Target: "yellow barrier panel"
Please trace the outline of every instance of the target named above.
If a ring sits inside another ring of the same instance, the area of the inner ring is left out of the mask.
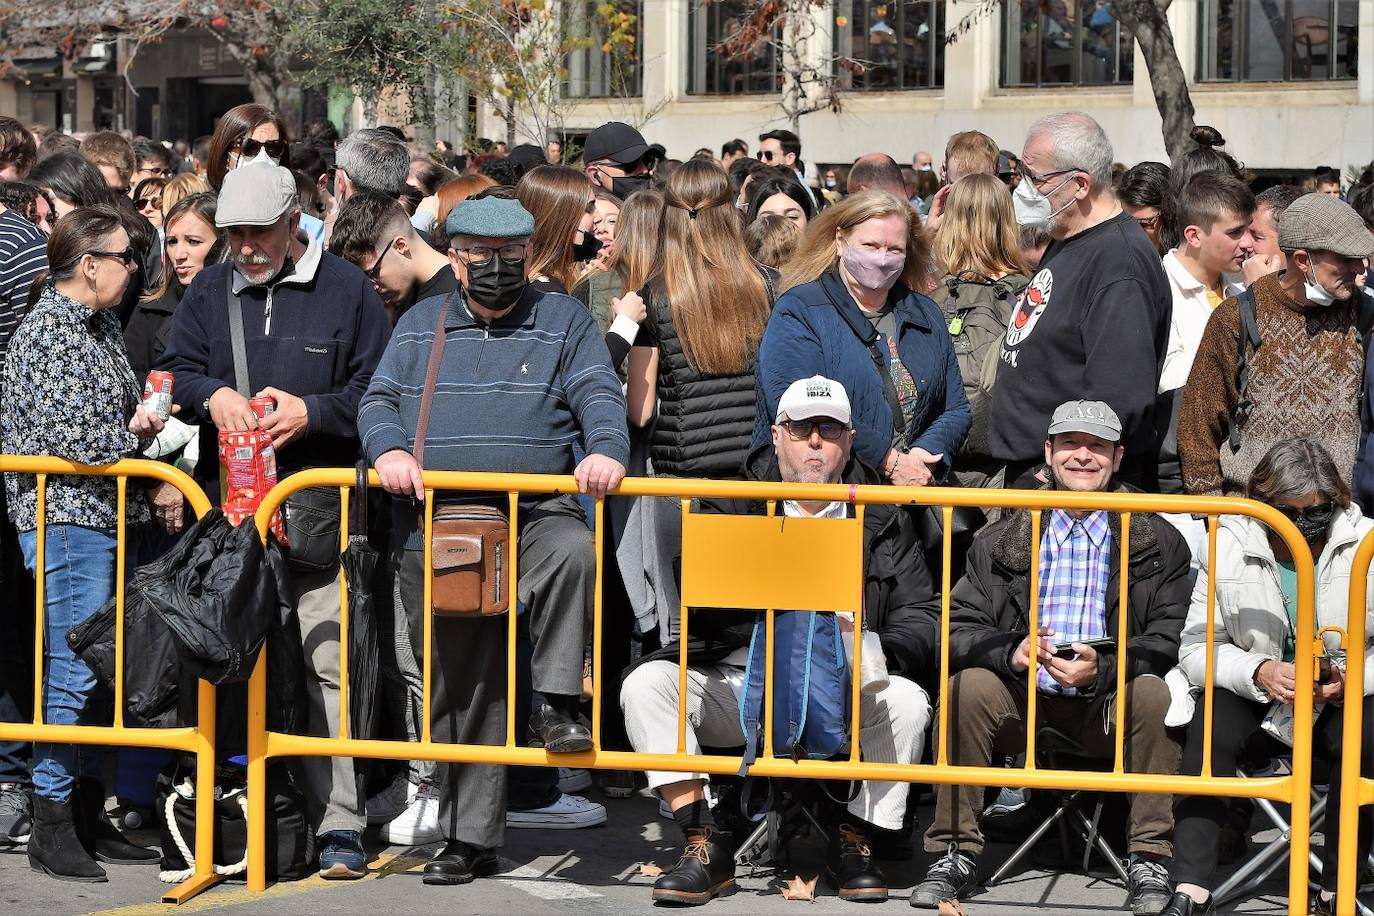
[[[1337,913],[1341,916],[1354,916],[1360,864],[1357,860],[1358,819],[1360,806],[1374,805],[1374,779],[1364,778],[1360,772],[1362,741],[1369,740],[1362,723],[1363,703],[1352,701],[1352,683],[1355,688],[1354,697],[1362,697],[1364,684],[1364,653],[1369,636],[1366,624],[1369,568],[1374,558],[1374,531],[1361,542],[1352,563],[1344,645],[1347,659],[1347,683],[1343,714],[1342,757],[1342,795],[1340,811],[1327,814],[1339,818],[1341,841],[1338,857]]]
[[[865,505],[930,505],[943,507],[945,526],[940,672],[948,685],[952,507],[1030,509],[1036,561],[1031,562],[1031,633],[1038,627],[1038,561],[1041,509],[1102,510],[1122,514],[1121,549],[1129,551],[1129,513],[1197,513],[1209,517],[1209,541],[1214,548],[1219,515],[1245,515],[1266,525],[1284,540],[1296,561],[1298,585],[1297,630],[1314,632],[1314,572],[1310,550],[1291,522],[1273,508],[1251,500],[1142,494],[794,484],[628,477],[612,495],[619,497],[674,497],[682,502],[684,591],[679,631],[686,636],[688,604],[765,609],[767,645],[773,645],[773,617],[780,604],[862,611],[862,571],[854,576],[855,540],[862,551],[861,521],[839,520],[832,527],[776,518],[779,502],[790,499],[853,502],[860,513]],[[1201,776],[1126,773],[1119,725],[1112,771],[1045,770],[1035,767],[1035,728],[1028,728],[1026,768],[951,766],[941,739],[934,765],[878,763],[858,760],[857,714],[851,760],[785,760],[772,756],[772,702],[765,702],[765,738],[762,753],[748,769],[751,775],[822,779],[848,779],[1094,791],[1265,798],[1290,805],[1292,816],[1289,880],[1289,914],[1303,916],[1307,913],[1314,657],[1313,640],[1297,640],[1295,664],[1298,674],[1291,773],[1245,780],[1211,775],[1209,752]],[[528,765],[734,774],[741,768],[740,756],[685,754],[686,639],[682,638],[677,754],[653,754],[601,750],[598,715],[593,751],[553,755],[540,748],[514,746],[514,702],[509,702],[505,745],[435,744],[430,739],[429,681],[433,646],[429,614],[425,614],[423,735],[420,742],[298,736],[265,730],[266,670],[261,657],[249,685],[249,888],[265,889],[265,772],[269,757],[326,756],[502,765]],[[571,476],[424,472],[426,528],[431,520],[435,491],[508,493],[510,502],[512,611],[515,606],[518,517],[516,495],[577,493]],[[254,519],[264,538],[271,515],[290,494],[311,486],[349,488],[358,482],[353,468],[308,470],[291,476],[268,493]],[[692,498],[766,501],[768,516],[702,516],[689,512]],[[1205,710],[1210,746],[1216,574],[1209,572]],[[597,587],[594,597],[593,659],[600,661],[601,609],[600,569],[605,526],[596,524]],[[1028,680],[1028,721],[1034,721],[1036,660],[1032,652]],[[1122,621],[1128,597],[1128,564],[1121,564]],[[1124,698],[1125,664],[1118,664],[1118,723]],[[593,707],[600,707],[602,672],[594,665]],[[507,699],[514,697],[514,662],[508,657]],[[858,709],[858,658],[854,659],[853,710]],[[765,669],[766,692],[772,693],[772,658]],[[941,735],[948,722],[945,702],[939,704]],[[510,614],[509,654],[514,652],[514,613]],[[788,575],[808,583],[805,589],[792,589]],[[425,566],[429,568],[429,544],[425,537]],[[596,516],[600,523],[603,501],[597,501]],[[425,600],[428,608],[430,584],[426,575]],[[1124,621],[1115,638],[1127,636]],[[368,485],[380,485],[374,470]]]
[[[30,474],[37,478],[36,578],[33,723],[0,723],[0,740],[123,747],[161,748],[196,755],[196,815],[195,872],[190,878],[161,895],[162,903],[181,904],[222,879],[213,869],[213,826],[216,694],[213,685],[199,680],[197,726],[156,729],[124,726],[124,607],[127,533],[124,519],[129,477],[170,483],[183,493],[197,517],[210,510],[210,503],[199,486],[188,475],[166,463],[136,459],[123,460],[107,465],[84,465],[56,457],[0,455],[0,472]],[[50,476],[95,476],[116,478],[118,514],[115,595],[116,600],[114,717],[112,726],[54,725],[43,722],[43,693],[45,614],[46,483]]]

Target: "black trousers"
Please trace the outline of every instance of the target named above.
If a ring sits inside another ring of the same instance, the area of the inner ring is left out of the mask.
[[[1174,807],[1175,824],[1174,857],[1170,875],[1176,883],[1189,883],[1210,889],[1215,874],[1219,852],[1219,834],[1228,817],[1229,799],[1200,796],[1179,796]],[[1243,698],[1219,686],[1214,691],[1212,771],[1215,776],[1232,776],[1243,751],[1254,739],[1280,746],[1259,729],[1269,707]],[[1330,791],[1324,833],[1322,888],[1333,892],[1337,882],[1336,864],[1339,845],[1340,765],[1343,707],[1326,706],[1314,726],[1313,758],[1331,763]],[[1187,776],[1201,773],[1204,730],[1203,708],[1200,700],[1193,719],[1188,728],[1180,772]],[[1367,857],[1374,828],[1374,808],[1363,807],[1359,821],[1359,861]],[[1374,743],[1367,734],[1362,744],[1360,767],[1364,777],[1374,775]],[[1362,664],[1347,685],[1352,700],[1362,686]],[[1374,698],[1364,697],[1364,722],[1374,721]]]

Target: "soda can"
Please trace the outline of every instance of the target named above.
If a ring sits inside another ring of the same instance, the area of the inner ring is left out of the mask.
[[[260,418],[265,418],[269,415],[275,412],[276,406],[275,398],[270,397],[256,397],[249,400],[250,406]]]
[[[148,374],[143,394],[143,400],[146,411],[151,415],[156,416],[165,421],[170,417],[173,399],[174,377],[172,373],[163,371],[153,371]]]

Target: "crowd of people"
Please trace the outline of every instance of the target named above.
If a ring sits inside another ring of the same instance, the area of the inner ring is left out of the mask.
[[[1278,509],[1307,541],[1310,558],[1251,518],[1223,516],[1211,550],[1205,520],[1170,514],[1073,510],[933,513],[911,505],[864,511],[863,633],[849,614],[825,615],[827,632],[865,649],[859,739],[865,761],[921,763],[941,741],[954,766],[1018,765],[1028,730],[1049,729],[1079,757],[1111,762],[1121,728],[1127,773],[1200,774],[1229,775],[1291,742],[1297,673],[1298,563],[1315,563],[1317,627],[1344,625],[1354,550],[1374,525],[1374,407],[1367,339],[1374,321],[1374,164],[1347,189],[1331,170],[1316,169],[1305,187],[1260,183],[1205,126],[1176,161],[1119,166],[1104,130],[1086,114],[1053,114],[1032,124],[1016,153],[971,130],[904,168],[884,152],[817,167],[787,129],[675,159],[627,123],[605,123],[582,146],[415,150],[397,128],[361,128],[343,138],[324,120],[296,140],[279,114],[252,103],[225,112],[211,137],[170,144],[103,131],[78,138],[0,118],[0,444],[5,454],[50,455],[96,464],[139,455],[178,465],[220,501],[219,433],[266,431],[281,474],[364,461],[378,472],[390,516],[371,532],[389,580],[381,624],[385,736],[470,744],[505,743],[508,701],[516,704],[517,741],[560,755],[593,749],[588,702],[603,704],[602,747],[672,755],[684,701],[687,748],[758,749],[763,648],[756,616],[701,607],[690,614],[685,697],[680,695],[681,500],[614,496],[624,476],[1246,496]],[[393,770],[340,756],[293,765],[326,879],[365,875],[369,823],[391,844],[442,844],[424,870],[425,884],[461,884],[495,872],[506,828],[576,829],[606,822],[587,770],[414,762]],[[114,594],[120,495],[114,479],[6,474],[0,650],[0,721],[28,721],[33,616],[22,599],[41,552],[45,564],[43,722],[97,722],[111,713],[90,669],[65,638]],[[422,469],[573,475],[582,496],[437,494],[438,504],[503,518],[517,532],[517,696],[507,698],[507,618],[439,613],[428,599]],[[0,744],[0,844],[25,844],[33,867],[62,880],[104,881],[103,863],[158,861],[107,821],[100,754],[59,745]],[[1211,914],[1218,861],[1245,831],[1226,798],[1134,794],[1125,828],[1128,908],[1140,916]],[[704,773],[596,771],[607,800],[648,787],[683,834],[683,855],[652,889],[662,905],[701,905],[732,888],[742,827],[738,786]],[[815,792],[814,813],[827,835],[826,876],[846,901],[887,900],[881,856],[911,854],[916,798],[906,783],[870,782]],[[339,562],[312,558],[287,550],[310,735],[339,733]],[[940,784],[922,845],[932,861],[909,902],[928,910],[976,890],[985,843],[983,787]],[[1313,754],[1330,764],[1331,810],[1339,808],[1341,708],[1354,701],[1374,723],[1374,603],[1370,645],[1346,648],[1324,633]],[[127,494],[128,562],[156,559],[192,521],[176,487],[155,483]],[[694,513],[848,519],[852,504],[798,499],[773,508],[750,500],[701,500]],[[828,758],[848,741],[844,723],[774,738],[777,754]],[[1329,817],[1313,913],[1333,913],[1338,829]],[[597,575],[601,576],[603,697],[585,691]],[[939,681],[943,536],[951,538],[949,682]],[[141,386],[152,371],[172,373],[175,409],[165,420],[142,406]],[[1198,706],[1215,638],[1213,732],[1209,745]],[[600,558],[587,497],[608,497]],[[329,506],[330,492],[302,492],[300,510]],[[1364,862],[1374,828],[1365,808],[1357,840]],[[1039,721],[1025,721],[1030,672],[1034,673]],[[1125,667],[1125,722],[1116,722],[1118,674]],[[931,734],[939,705],[948,706],[949,734]],[[1364,742],[1361,772],[1374,776],[1374,742]]]

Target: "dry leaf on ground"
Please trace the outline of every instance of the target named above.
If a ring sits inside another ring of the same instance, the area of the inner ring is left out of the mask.
[[[955,900],[944,900],[939,902],[938,907],[938,916],[967,916],[966,912],[959,901]]]
[[[788,900],[796,900],[814,902],[815,898],[815,890],[819,876],[808,881],[803,879],[799,875],[793,877],[787,884],[783,891],[783,899]]]
[[[650,862],[648,863],[641,863],[639,867],[639,875],[642,877],[657,877],[662,875],[665,871],[658,865]]]

